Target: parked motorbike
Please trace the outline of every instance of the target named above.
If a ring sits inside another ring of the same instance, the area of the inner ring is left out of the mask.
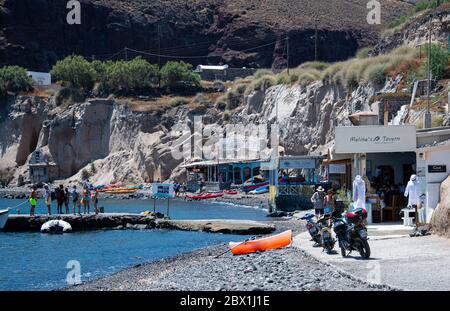
[[[321,243],[319,243],[327,253],[331,253],[334,248],[335,243],[336,241],[333,237],[331,229],[332,228],[331,219],[331,215],[327,213],[324,214],[324,215],[319,218],[318,223],[320,229]]]
[[[333,229],[338,239],[341,251],[341,255],[345,257],[355,250],[359,252],[362,258],[367,259],[370,257],[371,251],[368,242],[367,227],[366,229],[365,221],[367,217],[367,211],[361,207],[351,212],[344,214],[342,218],[333,218]]]
[[[313,220],[315,216],[314,214],[307,214],[300,218],[307,221],[306,227],[313,241],[319,245],[321,245],[322,244],[321,229],[319,224]]]

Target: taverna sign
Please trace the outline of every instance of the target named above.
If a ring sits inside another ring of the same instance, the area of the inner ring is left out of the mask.
[[[404,125],[400,126],[339,126],[335,128],[335,153],[371,153],[394,152],[411,152],[416,150],[416,129],[414,125]]]

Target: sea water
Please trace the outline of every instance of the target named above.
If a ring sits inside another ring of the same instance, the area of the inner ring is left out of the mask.
[[[37,233],[14,233],[0,232],[0,290],[49,290],[67,287],[66,276],[71,271],[67,267],[68,262],[74,260],[80,263],[81,281],[86,281],[98,278],[137,264],[154,261],[207,246],[226,242],[244,240],[247,236],[178,231],[174,230],[100,230],[94,231],[77,232],[60,235],[53,235]],[[220,203],[176,201],[172,200],[169,206],[169,214],[172,219],[239,219],[262,220],[266,219],[266,213],[259,209]],[[138,213],[148,210],[153,210],[153,200],[100,200],[99,205],[104,207],[106,212],[117,212]],[[17,205],[24,201],[0,199],[0,209]],[[167,214],[167,201],[161,200],[156,202],[156,211]],[[35,213],[44,213],[46,209],[40,199]],[[29,208],[26,204],[21,206],[20,213],[25,214],[29,213]]]

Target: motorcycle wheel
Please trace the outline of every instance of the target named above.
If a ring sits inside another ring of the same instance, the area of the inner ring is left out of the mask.
[[[362,258],[367,259],[370,257],[371,252],[370,247],[367,240],[362,240],[359,252]]]
[[[344,247],[340,247],[342,257],[346,257],[347,256],[346,249]]]

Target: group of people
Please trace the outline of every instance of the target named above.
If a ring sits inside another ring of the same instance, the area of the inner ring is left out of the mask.
[[[71,189],[65,187],[61,184],[51,192],[49,185],[44,185],[44,192],[42,197],[46,206],[48,211],[48,215],[52,215],[52,202],[56,200],[57,214],[69,214],[70,201],[72,204],[72,211],[75,216],[77,213],[81,216],[81,206],[83,206],[83,214],[90,214],[91,206],[91,201],[93,204],[93,210],[95,214],[99,214],[98,203],[98,193],[95,189],[93,190],[86,184],[84,184],[81,192],[78,192],[76,185],[72,186]],[[37,187],[33,186],[28,198],[30,205],[30,216],[35,216],[35,210],[39,197]]]
[[[319,186],[314,194],[312,195],[311,200],[314,206],[315,213],[317,217],[318,217],[325,214],[324,213],[330,214],[334,212],[336,207],[336,203],[334,191],[330,188],[326,193],[325,190],[322,186]]]

